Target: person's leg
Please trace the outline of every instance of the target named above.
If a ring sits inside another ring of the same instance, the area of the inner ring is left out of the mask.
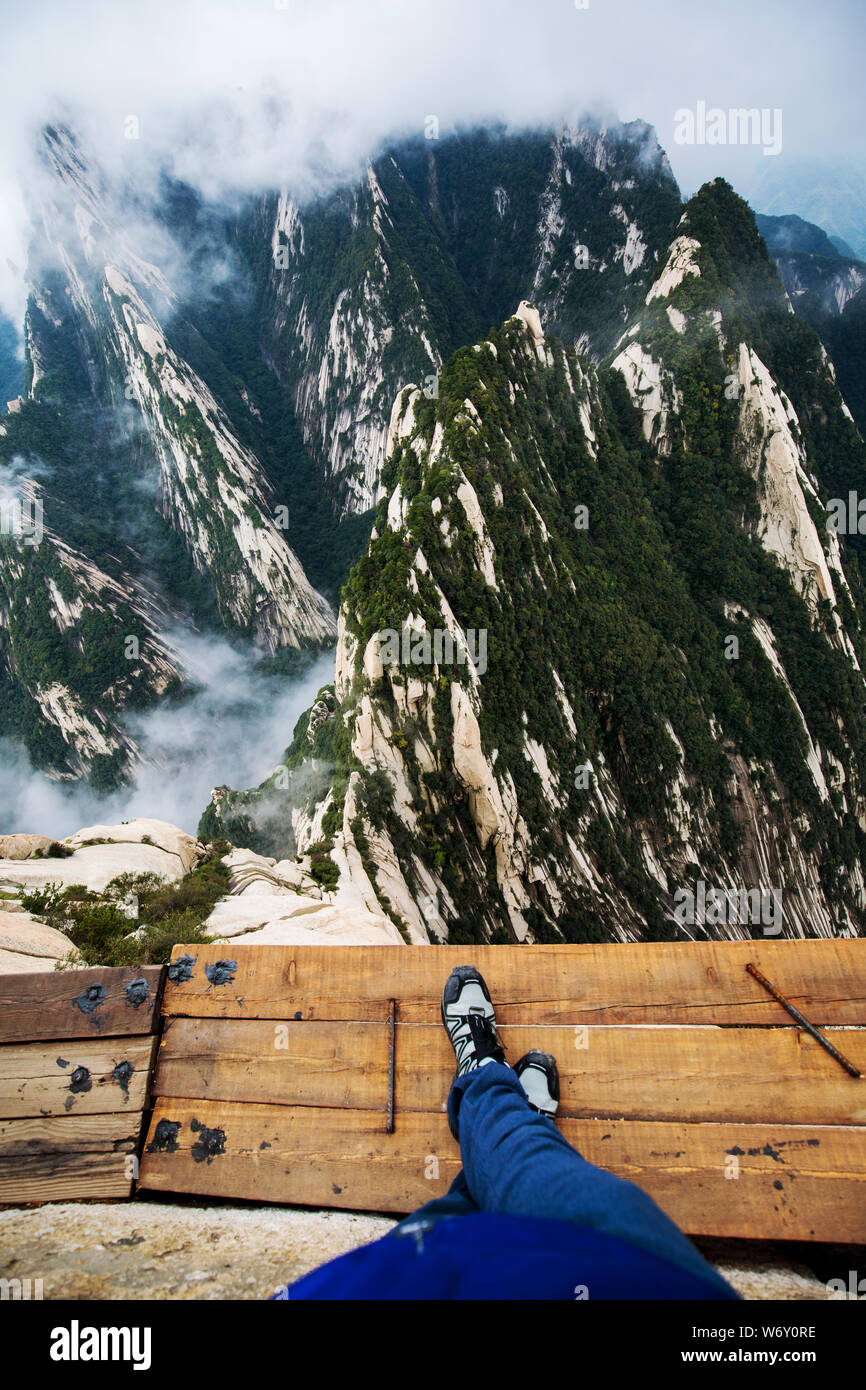
[[[583,1159],[557,1130],[553,1120],[531,1108],[516,1073],[508,1065],[494,1061],[455,1078],[448,1101],[449,1123],[459,1140],[468,1189],[481,1210],[568,1221],[621,1238],[706,1279],[721,1280],[675,1223],[666,1216],[651,1198],[632,1183],[595,1166]]]
[[[458,1071],[449,1096],[448,1115],[451,1131],[460,1143],[466,1179],[472,1198],[484,1211],[568,1221],[626,1240],[729,1290],[677,1226],[635,1185],[590,1164],[579,1155],[557,1130],[553,1121],[559,1094],[554,1060],[542,1053],[530,1053],[517,1064],[520,1069],[533,1064],[524,1076],[526,1090],[514,1070],[507,1065],[495,1024],[495,1013],[488,988],[479,972],[470,965],[453,969],[442,992],[442,1020],[455,1051]]]
[[[389,1234],[394,1235],[414,1234],[423,1229],[428,1229],[439,1219],[478,1212],[479,1208],[472,1196],[466,1180],[465,1174],[462,1169],[454,1180],[447,1194],[429,1201],[401,1221]]]

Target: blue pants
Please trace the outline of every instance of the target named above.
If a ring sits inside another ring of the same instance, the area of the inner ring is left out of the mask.
[[[454,1080],[449,1096],[448,1117],[452,1131],[459,1140],[463,1166],[447,1194],[424,1205],[395,1228],[391,1235],[409,1235],[442,1218],[481,1211],[570,1222],[620,1238],[718,1286],[730,1298],[730,1289],[669,1217],[637,1186],[589,1163],[561,1136],[552,1119],[532,1110],[514,1069],[502,1063],[490,1062]]]

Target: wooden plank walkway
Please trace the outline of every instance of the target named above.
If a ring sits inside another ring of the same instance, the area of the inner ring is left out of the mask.
[[[0,976],[0,1203],[16,1203],[130,1197],[137,1168],[137,1155],[155,1058],[163,966],[143,969],[99,969]]]
[[[721,943],[507,947],[176,947],[164,994],[165,1025],[153,1088],[156,1100],[142,1163],[141,1184],[146,1189],[403,1213],[444,1192],[461,1165],[443,1113],[454,1059],[439,1022],[441,986],[454,964],[472,961],[487,978],[510,1060],[534,1045],[557,1055],[562,1083],[559,1129],[587,1158],[640,1184],[691,1234],[866,1242],[866,1084],[849,1076],[744,970],[750,960],[866,1073],[866,941],[762,941]],[[395,1129],[387,1134],[389,1001],[396,1007]]]

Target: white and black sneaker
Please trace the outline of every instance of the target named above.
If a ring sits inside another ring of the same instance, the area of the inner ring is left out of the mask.
[[[552,1055],[536,1050],[531,1050],[517,1062],[514,1069],[526,1094],[531,1107],[540,1113],[553,1117],[557,1110],[560,1098],[560,1088],[556,1061]]]
[[[488,989],[479,971],[474,966],[458,966],[453,969],[444,988],[441,1008],[442,1020],[456,1054],[458,1077],[491,1061],[504,1062],[505,1057],[495,1026],[494,1010]]]

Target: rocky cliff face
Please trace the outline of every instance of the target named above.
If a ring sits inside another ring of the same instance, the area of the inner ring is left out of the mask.
[[[97,789],[111,787],[122,771],[140,752],[124,721],[124,714],[157,696],[180,691],[185,679],[177,656],[159,634],[162,612],[155,594],[126,571],[107,573],[51,530],[44,527],[38,547],[33,534],[9,534],[0,541],[0,695],[4,729],[22,738],[34,764],[65,780],[87,777]],[[22,483],[11,499],[23,515],[34,515],[42,500],[37,490]]]
[[[333,619],[327,602],[312,589],[278,522],[277,504],[258,461],[242,440],[206,383],[173,345],[171,328],[180,297],[161,269],[140,256],[113,192],[89,169],[68,132],[53,129],[46,134],[45,157],[48,173],[33,261],[61,268],[32,301],[27,324],[32,398],[51,397],[45,373],[57,370],[57,354],[50,349],[53,335],[76,337],[93,393],[105,404],[132,412],[135,431],[143,434],[160,470],[154,482],[157,509],[183,544],[197,570],[207,576],[224,622],[250,634],[269,649],[333,636]]]
[[[409,939],[519,940],[860,930],[863,910],[863,536],[828,532],[826,506],[864,484],[866,456],[822,345],[792,307],[747,209],[724,184],[709,185],[684,209],[652,130],[637,124],[512,135],[489,131],[403,143],[370,163],[361,183],[301,209],[283,195],[222,215],[171,184],[145,239],[129,206],[95,174],[65,131],[49,131],[28,327],[28,399],[2,422],[0,462],[45,502],[45,537],[38,548],[7,538],[0,699],[3,732],[22,734],[39,765],[109,786],[136,755],[123,712],[182,687],[183,674],[159,632],[180,607],[279,650],[338,641],[335,690],[322,692],[269,780],[251,792],[217,788],[201,829],[281,862],[294,855],[324,892],[347,888]],[[373,540],[345,586],[339,621],[305,571],[339,580],[375,503]]]
[[[400,944],[400,935],[371,895],[368,900],[348,881],[336,892],[324,891],[316,879],[290,860],[279,861],[225,845],[204,844],[165,821],[137,818],[119,825],[90,825],[59,843],[44,835],[16,834],[0,837],[0,975],[95,965],[166,962],[176,941],[190,945],[205,940],[262,944]]]
[[[25,397],[0,428],[0,462],[38,491],[55,552],[80,556],[76,616],[57,616],[28,605],[32,653],[28,664],[7,603],[0,730],[23,736],[36,763],[61,776],[89,775],[98,787],[118,780],[136,759],[136,748],[122,727],[125,707],[155,702],[183,681],[158,634],[177,613],[242,634],[270,653],[331,643],[336,614],[316,584],[334,595],[369,532],[369,511],[379,496],[392,401],[411,380],[435,400],[442,361],[531,293],[564,337],[601,353],[619,333],[623,314],[644,295],[679,208],[677,188],[650,129],[639,123],[607,130],[594,126],[522,135],[483,131],[446,139],[403,143],[369,164],[361,182],[300,210],[284,195],[226,213],[165,178],[155,206],[91,165],[69,130],[45,131],[42,178],[34,195]],[[70,565],[41,548],[27,571],[70,573]],[[142,612],[121,622],[115,599],[119,587]],[[6,591],[19,583],[18,562],[9,560]],[[128,655],[130,636],[146,656]]]
[[[645,291],[679,208],[679,196],[666,159],[649,126],[636,122],[608,129],[590,124],[526,136],[490,131],[404,142],[368,165],[363,182],[302,210],[283,195],[263,209],[264,226],[271,228],[272,267],[265,329],[269,356],[289,391],[306,443],[326,475],[339,508],[366,511],[378,500],[392,401],[406,383],[413,381],[432,398],[442,361],[462,344],[475,340],[530,295],[554,329],[586,349],[603,350],[616,335],[623,316]]]
[[[0,729],[23,738],[34,763],[61,777],[88,776],[98,789],[116,784],[139,754],[123,725],[126,708],[151,704],[183,686],[183,673],[160,633],[181,614],[244,635],[266,653],[331,644],[336,616],[328,600],[313,587],[287,538],[291,521],[281,474],[264,455],[258,409],[241,384],[226,388],[227,370],[183,312],[191,276],[174,240],[121,189],[103,179],[64,129],[46,131],[30,261],[32,285],[26,321],[27,395],[0,423],[0,491],[4,506],[0,617]],[[39,508],[39,534],[22,535],[15,521],[22,508]],[[141,254],[144,243],[153,248],[154,262]]]
[[[532,305],[445,364],[435,402],[416,387],[400,392],[390,422],[388,463],[371,546],[346,585],[340,619],[334,709],[312,739],[322,751],[327,737],[335,771],[330,788],[304,805],[298,847],[373,892],[408,940],[506,940],[831,934],[861,931],[864,918],[863,588],[858,539],[828,531],[827,504],[866,459],[820,343],[794,315],[746,206],[720,181],[695,196],[640,303],[601,369],[549,336]]]

